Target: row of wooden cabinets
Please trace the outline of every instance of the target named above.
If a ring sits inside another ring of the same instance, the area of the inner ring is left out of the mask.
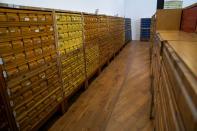
[[[195,50],[197,50],[197,42],[191,41],[193,42],[179,41],[163,41],[159,34],[156,34],[151,54],[151,67],[152,83],[153,105],[153,110],[152,114],[154,118],[154,123],[156,131],[182,131],[186,130],[189,131],[193,131],[197,130],[197,100],[196,102],[197,96],[197,91],[196,93],[197,86],[197,82],[196,78],[197,74],[195,69],[196,65],[195,63],[197,59],[195,54]]]

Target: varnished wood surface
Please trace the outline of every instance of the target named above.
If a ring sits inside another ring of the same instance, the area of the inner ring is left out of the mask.
[[[197,79],[197,42],[181,41],[168,41],[168,43],[173,49],[179,57],[189,69],[195,76]]]
[[[181,9],[159,9],[158,11],[157,9],[156,16],[156,30],[179,30],[180,28],[181,17],[182,11]]]
[[[149,59],[149,47],[148,43],[142,43],[140,42],[136,44],[128,44],[108,67],[101,73],[97,79],[93,81],[89,87],[77,100],[70,108],[49,130],[52,131],[138,131],[152,131],[152,123],[149,119],[150,101],[151,94],[150,96]]]
[[[161,30],[156,32],[159,33],[160,38],[163,40],[179,41],[197,41],[197,34],[195,33],[188,33],[181,31],[174,31],[176,30],[170,31]]]

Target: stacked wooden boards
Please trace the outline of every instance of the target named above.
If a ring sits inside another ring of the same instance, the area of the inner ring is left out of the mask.
[[[197,108],[196,104],[197,104],[196,100],[197,96],[197,79],[196,81],[197,73],[197,69],[196,65],[197,57],[196,53],[197,47],[197,34],[193,33],[187,33],[180,31],[158,31],[156,35],[156,41],[153,47],[154,51],[152,55],[152,61],[151,65],[153,80],[152,78],[154,93],[153,92],[154,102],[154,106],[155,126],[156,130],[170,130],[168,131],[175,130],[189,130],[193,131],[197,129]]]
[[[11,116],[10,117],[14,130],[36,130],[56,111],[63,107],[68,98],[79,89],[79,87],[90,79],[92,75],[114,56],[124,45],[124,19],[119,17],[90,14],[78,12],[71,12],[67,11],[50,9],[30,8],[17,6],[17,9],[4,7],[0,8],[0,62],[2,69],[3,80],[0,81],[5,84],[1,93],[6,96],[2,100],[7,104],[9,109],[7,110]],[[113,20],[113,24],[109,27],[111,18]],[[109,32],[111,28],[115,32]]]

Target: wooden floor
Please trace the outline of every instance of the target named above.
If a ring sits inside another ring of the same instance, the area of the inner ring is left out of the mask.
[[[85,92],[81,94],[77,100],[69,109],[49,130],[52,131],[152,131],[152,124],[150,120],[149,121],[150,102],[151,97],[150,92],[150,84],[149,57],[149,47],[148,43],[144,42],[134,42],[126,45],[126,46],[120,53],[100,75],[93,81],[89,87]]]

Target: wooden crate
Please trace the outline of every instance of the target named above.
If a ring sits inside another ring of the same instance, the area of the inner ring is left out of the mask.
[[[18,129],[23,130],[32,130],[36,128],[39,122],[41,122],[46,116],[44,115],[50,112],[48,108],[51,103],[50,109],[54,109],[60,102],[62,98],[61,85],[59,79],[58,70],[56,61],[57,61],[56,45],[55,44],[52,12],[16,9],[7,9],[1,8],[0,11],[1,15],[0,22],[0,28],[1,32],[0,39],[0,54],[2,61],[2,67],[4,76],[6,83],[6,88],[9,98],[10,105],[17,125]]]

